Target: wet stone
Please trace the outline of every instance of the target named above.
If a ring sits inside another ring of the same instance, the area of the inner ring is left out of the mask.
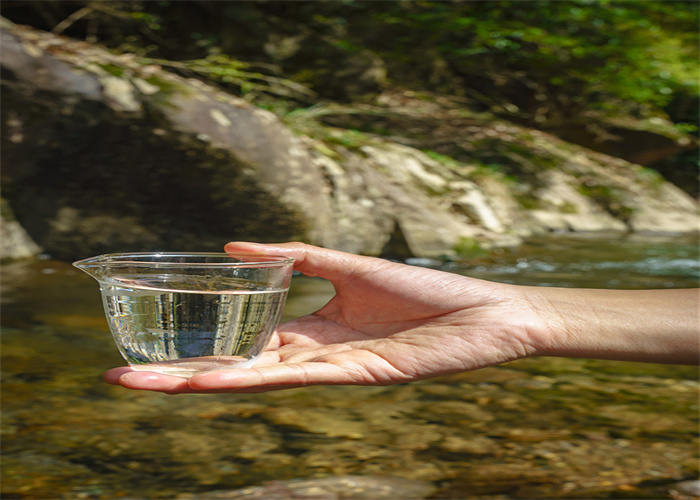
[[[394,437],[392,443],[396,446],[402,449],[413,450],[419,450],[426,449],[442,438],[443,434],[441,427],[433,424],[411,423],[401,424],[401,429],[394,429],[392,433]]]
[[[356,404],[352,410],[359,420],[366,421],[374,434],[378,429],[388,429],[394,431],[406,420],[412,420],[413,413],[421,407],[420,401],[410,402],[407,401],[399,405],[395,404],[388,404],[380,402],[373,402],[360,404]]]
[[[571,431],[565,430],[553,430],[537,429],[519,428],[517,429],[510,429],[494,433],[505,439],[512,441],[518,441],[535,442],[553,440],[568,438],[571,434]]]
[[[442,377],[435,379],[444,383],[468,383],[475,384],[484,383],[499,384],[505,382],[528,377],[530,375],[526,372],[502,367],[488,367],[473,371],[460,373]]]
[[[366,424],[357,420],[349,419],[339,412],[309,408],[270,408],[260,415],[273,425],[295,429],[315,434],[321,434],[331,437],[342,437],[354,439],[362,438],[367,432]]]
[[[453,435],[447,437],[439,444],[439,448],[444,451],[452,453],[463,453],[471,455],[490,455],[499,452],[500,448],[492,439],[480,436],[469,438]]]
[[[183,500],[299,500],[378,500],[387,499],[418,500],[428,498],[436,489],[430,482],[401,478],[347,475],[347,476],[285,481],[271,481],[259,486],[254,486],[232,491],[214,491],[205,493],[201,495],[181,495],[176,498]]]
[[[679,499],[683,497],[692,498],[700,498],[700,480],[687,480],[689,481],[684,481],[673,484],[669,490],[673,498]]]
[[[55,498],[55,491],[62,491],[62,476],[67,475],[85,478],[90,476],[90,470],[86,465],[72,463],[71,461],[59,459],[48,454],[41,454],[31,451],[27,451],[16,455],[3,457],[3,498],[25,498],[29,493],[34,498]]]
[[[537,389],[549,389],[553,387],[557,380],[549,377],[536,376],[531,378],[525,378],[506,382],[504,386],[509,389],[514,388]]]

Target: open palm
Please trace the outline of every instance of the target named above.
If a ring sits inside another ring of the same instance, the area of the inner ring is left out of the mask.
[[[470,370],[524,357],[534,352],[526,324],[532,324],[532,314],[525,303],[514,299],[513,287],[434,270],[426,269],[294,243],[261,246],[244,243],[231,243],[225,248],[229,252],[276,253],[295,257],[295,268],[308,276],[318,276],[330,280],[337,292],[332,300],[317,312],[280,325],[268,347],[253,368],[214,371],[200,374],[188,380],[161,374],[134,371],[125,367],[111,370],[104,375],[106,380],[126,387],[175,393],[194,392],[256,392],[318,384],[386,385]]]

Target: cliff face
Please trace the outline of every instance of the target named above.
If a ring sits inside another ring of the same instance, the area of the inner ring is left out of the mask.
[[[356,253],[430,257],[472,252],[476,249],[517,244],[524,237],[552,231],[646,231],[687,232],[698,231],[697,203],[651,170],[567,143],[555,137],[461,109],[458,104],[439,99],[427,100],[406,92],[385,93],[379,105],[364,111],[373,121],[400,122],[415,132],[397,137],[358,132],[332,120],[346,111],[328,106],[326,123],[308,127],[282,122],[273,114],[197,81],[178,76],[132,55],[116,55],[92,45],[5,23],[2,29],[2,149],[3,195],[17,221],[44,251],[56,257],[70,259],[106,252],[148,250],[220,250],[225,242],[235,239],[274,241],[296,239]],[[422,142],[427,130],[440,148]],[[11,258],[13,249],[3,248],[3,255]],[[362,121],[363,112],[355,110],[353,116]]]

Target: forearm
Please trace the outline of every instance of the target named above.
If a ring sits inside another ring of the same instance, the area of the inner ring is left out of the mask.
[[[546,331],[540,332],[540,355],[592,358],[680,364],[698,364],[700,357],[700,292],[696,290],[645,290],[639,291],[550,288],[530,288],[531,296],[528,300],[544,323]]]

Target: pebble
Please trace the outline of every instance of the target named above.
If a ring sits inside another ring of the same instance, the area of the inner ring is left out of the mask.
[[[688,496],[691,498],[700,498],[700,480],[687,480],[675,484],[668,490],[673,494],[674,492],[677,496],[681,495],[684,496]]]

